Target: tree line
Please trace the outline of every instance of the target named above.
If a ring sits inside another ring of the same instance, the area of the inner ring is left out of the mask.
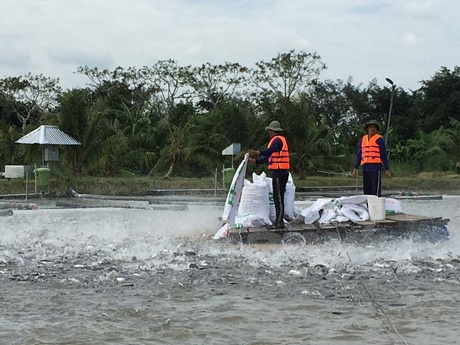
[[[392,169],[404,173],[416,173],[422,171],[460,171],[460,69],[457,65],[452,71],[443,66],[428,80],[422,80],[420,89],[407,91],[395,85],[380,87],[375,79],[367,85],[355,85],[353,79],[320,81],[319,76],[326,67],[318,54],[292,50],[278,55],[270,60],[257,62],[252,69],[233,62],[216,65],[208,63],[198,66],[182,66],[173,60],[162,60],[151,66],[108,69],[101,70],[85,66],[79,67],[76,72],[87,77],[88,83],[85,87],[62,90],[58,79],[30,74],[0,79],[0,164],[41,164],[41,148],[37,145],[17,145],[14,141],[43,124],[54,125],[82,143],[82,147],[64,147],[55,169],[67,175],[116,176],[126,173],[144,176],[173,176],[194,177],[209,176],[218,168],[232,165],[230,156],[222,156],[222,150],[233,143],[240,143],[243,150],[266,147],[268,139],[265,127],[272,119],[280,121],[289,141],[292,158],[292,172],[298,176],[316,175],[319,171],[350,172],[359,139],[363,134],[364,123],[372,119],[379,121],[388,147]],[[234,158],[236,165],[242,157],[243,152]]]

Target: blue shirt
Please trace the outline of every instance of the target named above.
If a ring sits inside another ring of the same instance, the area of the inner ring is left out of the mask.
[[[271,146],[264,150],[260,150],[260,154],[259,157],[257,157],[255,161],[259,164],[268,162],[269,158],[273,152],[279,152],[281,151],[283,147],[283,143],[282,142],[279,138],[275,138],[272,143]],[[272,169],[271,168],[270,173],[271,177],[275,177],[282,176],[288,172],[288,170]]]
[[[383,138],[378,138],[380,139],[375,140],[379,147],[382,163],[367,163],[363,164],[362,169],[363,172],[380,171],[383,165],[384,169],[389,171],[389,165],[386,148],[385,142]],[[354,166],[356,169],[360,166],[362,155],[362,139],[361,139],[358,146],[358,150]]]

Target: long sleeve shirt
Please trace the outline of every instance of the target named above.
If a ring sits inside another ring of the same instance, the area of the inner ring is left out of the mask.
[[[383,166],[385,170],[389,170],[389,165],[386,148],[385,142],[383,138],[379,138],[376,142],[378,144],[380,152],[380,156],[382,160],[382,163],[367,163],[363,165],[362,170],[364,172],[379,171],[383,164]],[[360,166],[362,157],[362,139],[361,139],[358,146],[358,150],[354,166],[356,169]]]
[[[271,146],[264,150],[260,150],[260,154],[255,160],[257,164],[267,163],[269,159],[273,152],[278,152],[282,150],[283,145],[282,141],[278,138],[275,138],[273,141]],[[270,175],[273,177],[281,176],[285,174],[287,170],[280,170],[276,169],[270,171]]]

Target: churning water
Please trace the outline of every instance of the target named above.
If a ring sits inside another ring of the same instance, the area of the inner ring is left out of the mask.
[[[154,210],[146,208],[96,208],[62,209],[41,207],[37,210],[16,210],[12,217],[0,217],[0,344],[333,344],[458,344],[460,333],[459,297],[460,293],[460,196],[446,196],[441,200],[403,200],[405,213],[449,218],[450,240],[438,243],[423,243],[407,240],[375,243],[367,246],[344,244],[337,240],[314,246],[286,245],[238,245],[214,241],[210,238],[218,229],[223,208],[209,203],[190,203],[185,211]]]

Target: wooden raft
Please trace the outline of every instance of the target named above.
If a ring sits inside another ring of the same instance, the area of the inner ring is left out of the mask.
[[[341,240],[350,242],[367,243],[378,240],[387,240],[407,238],[418,240],[423,240],[433,242],[448,239],[449,233],[446,226],[449,220],[438,217],[428,217],[406,214],[395,214],[393,215],[387,215],[385,220],[358,222],[346,222],[330,224],[304,224],[300,222],[293,222],[286,224],[286,229],[276,230],[270,230],[265,227],[255,227],[235,229],[231,229],[228,236],[229,240],[248,244],[255,243],[272,243],[291,242],[295,241],[309,243],[318,243],[330,240]]]

